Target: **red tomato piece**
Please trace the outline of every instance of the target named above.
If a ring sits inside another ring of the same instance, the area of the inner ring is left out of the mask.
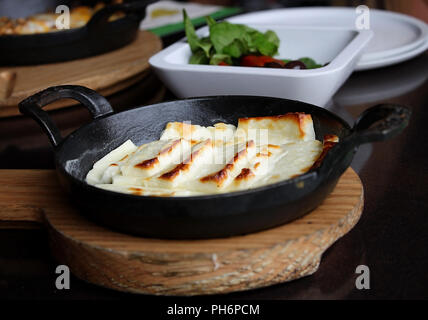
[[[247,55],[241,58],[240,63],[241,66],[254,67],[264,67],[266,63],[274,63],[279,65],[282,67],[286,64],[281,60],[275,59],[269,56],[268,56]]]

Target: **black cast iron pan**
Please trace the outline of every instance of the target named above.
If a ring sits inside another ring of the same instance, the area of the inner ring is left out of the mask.
[[[152,1],[132,0],[122,4],[108,5],[94,14],[88,23],[84,27],[53,32],[27,35],[0,35],[0,64],[9,66],[18,65],[43,64],[47,63],[74,60],[103,53],[117,49],[126,45],[133,41],[136,37],[140,22],[145,17],[145,9]],[[2,9],[0,16],[8,16],[8,12],[12,13],[15,9],[23,16],[34,14],[35,8],[34,3],[25,5],[28,1],[2,0]],[[73,1],[55,0],[38,0],[37,2],[40,6],[45,5],[39,12],[54,8],[58,5],[66,5]],[[111,15],[119,11],[124,12],[125,16],[114,21],[107,21]],[[22,10],[28,8],[27,12]]]
[[[59,86],[49,88],[26,99],[19,104],[20,111],[36,120],[46,132],[54,148],[56,166],[60,182],[69,193],[73,204],[79,208],[82,214],[102,224],[119,231],[148,237],[186,239],[223,237],[254,232],[280,225],[302,216],[318,206],[333,189],[342,174],[349,166],[359,144],[384,140],[401,132],[408,124],[410,112],[406,107],[386,104],[374,107],[363,113],[353,128],[344,121],[327,110],[301,102],[276,98],[245,96],[225,96],[194,98],[161,103],[114,114],[107,100],[90,89],[78,86]],[[312,115],[317,138],[321,140],[324,134],[337,134],[341,142],[330,150],[319,168],[293,179],[255,189],[225,194],[193,197],[154,197],[129,195],[107,191],[88,185],[84,178],[96,161],[128,139],[138,145],[158,139],[167,122],[189,120],[193,123],[208,126],[220,121],[236,125],[238,118],[284,114],[288,112],[304,112]],[[61,98],[74,98],[87,107],[95,120],[63,138],[42,107]]]

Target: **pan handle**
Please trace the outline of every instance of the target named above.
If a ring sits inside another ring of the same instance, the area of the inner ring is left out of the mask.
[[[154,0],[149,0],[147,1],[135,1],[126,3],[109,5],[96,12],[91,18],[87,24],[88,30],[97,30],[101,27],[108,23],[108,19],[115,13],[120,11],[128,13],[134,13],[140,14],[142,19],[144,16],[146,7],[152,3],[157,2]]]
[[[360,115],[355,124],[350,135],[346,137],[328,152],[323,161],[320,167],[320,175],[329,175],[349,152],[362,144],[373,142],[382,141],[393,138],[404,130],[407,126],[410,120],[411,112],[409,108],[400,105],[390,104],[381,104],[366,110]]]
[[[403,131],[408,125],[410,119],[411,113],[410,109],[404,106],[392,104],[381,104],[366,110],[360,115],[355,124],[353,129],[357,135],[356,139],[358,144],[361,144],[369,142],[383,141],[394,137]]]
[[[96,92],[86,87],[74,85],[63,85],[48,88],[29,97],[19,103],[19,109],[21,113],[32,118],[41,126],[48,136],[51,143],[54,147],[57,147],[63,139],[59,130],[50,117],[42,108],[51,103],[60,99],[66,98],[70,98],[78,101],[88,109],[92,115],[94,119],[113,113],[113,109],[107,100]]]

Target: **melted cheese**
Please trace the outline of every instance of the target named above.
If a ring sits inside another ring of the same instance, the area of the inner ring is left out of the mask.
[[[323,146],[321,142],[317,140],[309,140],[311,141],[295,142],[289,143],[281,146],[281,155],[263,176],[255,182],[254,187],[256,187],[289,179],[305,173],[310,169],[321,153]]]
[[[105,184],[98,184],[97,187],[110,191],[136,195],[143,196],[171,197],[172,196],[187,196],[202,195],[195,192],[184,190],[172,190],[157,188],[149,188],[143,187],[136,185],[137,186],[129,185]]]
[[[300,113],[289,113],[284,115],[265,117],[241,118],[238,123],[237,135],[247,140],[255,140],[257,145],[271,144],[275,145],[279,145],[295,141],[307,141],[316,139],[311,115]]]
[[[191,141],[198,141],[210,139],[214,141],[219,140],[224,141],[228,141],[234,137],[235,131],[235,126],[222,123],[218,123],[211,127],[205,127],[197,125],[193,125],[189,123],[185,122],[171,122],[167,124],[167,125],[160,138],[160,140],[171,139],[175,139],[182,138]]]
[[[112,191],[145,196],[192,196],[230,192],[257,187],[292,178],[309,171],[332,141],[337,142],[337,136],[327,135],[323,144],[316,140],[311,116],[300,113],[292,113],[281,116],[263,117],[239,119],[237,128],[230,124],[218,123],[211,127],[175,122],[168,123],[159,140],[137,147],[129,140],[95,163],[93,169],[87,174],[87,182],[100,188]]]

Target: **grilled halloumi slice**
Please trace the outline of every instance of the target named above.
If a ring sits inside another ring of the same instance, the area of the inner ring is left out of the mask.
[[[147,178],[157,174],[167,169],[175,164],[181,163],[182,159],[187,158],[191,150],[191,142],[184,139],[173,139],[169,140],[160,140],[146,144],[138,148],[127,160],[124,164],[120,166],[120,170],[123,176],[127,176]]]
[[[94,12],[92,8],[85,6],[80,6],[71,10],[70,17],[70,27],[72,28],[76,28],[84,26],[91,18]]]
[[[287,150],[284,150],[281,146],[277,145],[264,145],[258,147],[258,150],[255,156],[249,161],[248,165],[241,169],[241,171],[234,179],[227,189],[227,191],[243,190],[250,188],[258,181],[264,177],[275,164],[278,159],[286,154]]]
[[[323,146],[321,142],[317,140],[309,140],[311,141],[292,142],[281,146],[282,154],[274,164],[270,166],[268,172],[264,175],[259,180],[254,183],[253,187],[256,187],[273,183],[289,179],[307,172],[312,166],[322,152]]]
[[[99,160],[88,174],[87,182],[103,189],[137,195],[170,196],[185,196],[231,192],[253,188],[292,178],[306,172],[321,162],[326,153],[339,140],[336,136],[326,135],[323,143],[316,140],[311,116],[300,113],[291,113],[280,116],[262,117],[239,119],[237,130],[233,125],[219,123],[211,127],[204,127],[187,123],[172,122],[168,123],[159,140],[137,147],[129,141]]]
[[[137,185],[142,187],[172,189],[176,190],[182,189],[215,193],[223,189],[240,173],[241,169],[249,163],[249,159],[253,158],[256,150],[255,145],[252,141],[235,145],[233,144],[215,144],[210,140],[206,140],[195,145],[189,157],[169,170],[149,178],[144,178],[133,176],[117,176],[113,178],[113,184],[122,185]]]
[[[215,150],[213,159],[211,164],[203,166],[202,170],[197,173],[191,181],[186,182],[186,186],[187,190],[200,191],[207,193],[218,193],[225,189],[249,162],[251,158],[253,158],[256,152],[256,148],[253,141],[249,141],[249,142],[237,144],[226,144],[221,147],[218,146]]]
[[[25,23],[25,24],[17,26],[16,29],[16,33],[24,35],[24,34],[28,34],[43,33],[51,31],[52,27],[51,29],[50,23],[47,22],[43,20],[30,20]]]
[[[181,181],[186,180],[197,172],[198,172],[200,167],[207,163],[209,163],[212,156],[213,145],[211,140],[206,140],[199,143],[195,143],[192,148],[181,157],[182,161],[171,161],[173,158],[165,159],[165,165],[163,166],[163,170],[158,170],[157,174],[149,176],[128,175],[118,176],[113,179],[113,184],[124,185],[131,184],[149,187],[174,187]],[[191,143],[186,140],[180,139],[176,140],[159,140],[163,142],[168,141],[178,141],[182,140],[188,143],[189,147]],[[145,160],[150,162],[152,160]],[[131,161],[133,160],[131,156]]]
[[[111,178],[105,178],[109,175],[105,171],[112,170],[117,171],[118,169],[116,163],[126,158],[130,154],[137,150],[137,146],[130,140],[128,140],[117,148],[113,150],[99,160],[93,165],[93,169],[90,170],[86,177],[86,181],[90,184],[111,183]]]
[[[275,116],[243,118],[239,119],[236,132],[236,136],[246,140],[254,140],[257,145],[265,145],[269,144],[276,145],[280,145],[295,141],[306,141],[315,140],[315,134],[311,115],[302,113],[287,113],[289,114]]]
[[[165,129],[161,135],[160,140],[171,139],[177,139],[182,138],[191,141],[201,141],[210,139],[213,141],[219,140],[224,141],[228,141],[232,139],[234,135],[236,128],[235,126],[223,123],[217,123],[210,127],[205,127],[197,125],[193,125],[188,122],[168,122]]]

